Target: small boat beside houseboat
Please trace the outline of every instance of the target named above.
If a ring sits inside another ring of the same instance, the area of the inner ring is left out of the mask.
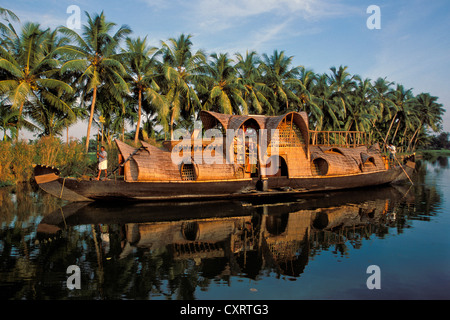
[[[415,168],[414,156],[392,162],[382,153],[378,144],[369,145],[367,135],[362,132],[348,131],[320,132],[309,130],[307,114],[303,112],[290,112],[280,116],[246,115],[228,115],[202,110],[199,115],[201,120],[201,128],[196,127],[193,132],[180,134],[180,138],[164,142],[161,149],[143,141],[137,149],[119,140],[115,141],[119,150],[119,168],[109,180],[103,181],[60,177],[58,169],[47,165],[35,165],[34,172],[36,182],[43,190],[59,198],[70,201],[120,200],[149,201],[174,200],[198,200],[282,196],[290,196],[310,192],[358,188],[389,184],[409,179]]]

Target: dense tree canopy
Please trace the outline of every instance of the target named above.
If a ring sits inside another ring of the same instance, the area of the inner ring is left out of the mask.
[[[350,73],[347,66],[332,66],[327,73],[319,74],[303,66],[293,66],[293,56],[288,56],[283,50],[259,54],[254,51],[242,53],[207,53],[202,50],[193,51],[192,36],[183,34],[161,42],[160,48],[149,46],[147,38],[131,37],[132,30],[126,25],[119,27],[107,20],[104,14],[86,14],[87,22],[81,34],[63,26],[55,30],[44,29],[37,23],[25,22],[18,33],[9,21],[17,22],[18,18],[11,11],[0,8],[0,127],[5,139],[17,137],[20,129],[25,127],[41,136],[62,134],[66,128],[75,122],[88,119],[87,137],[93,121],[101,125],[109,138],[124,135],[126,121],[136,129],[132,135],[137,143],[140,132],[150,131],[158,138],[165,138],[180,126],[191,130],[200,110],[209,110],[232,114],[257,114],[276,115],[291,111],[303,111],[308,113],[310,128],[316,130],[350,130],[367,132],[374,141],[395,144],[404,151],[427,145],[431,140],[431,132],[441,132],[444,109],[438,98],[427,93],[413,94],[411,89],[382,77],[375,79],[365,79]]]

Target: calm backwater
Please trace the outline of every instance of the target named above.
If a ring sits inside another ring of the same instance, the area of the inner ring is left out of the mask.
[[[65,299],[224,300],[379,299],[450,299],[450,171],[448,157],[434,161],[422,161],[411,185],[319,194],[290,199],[285,202],[252,202],[230,201],[190,204],[71,204],[52,197],[29,185],[0,188],[0,299],[50,299],[61,300]],[[67,289],[69,265],[79,267],[81,289]],[[368,266],[377,265],[379,273],[368,272]],[[368,289],[367,282],[380,285],[380,289]]]

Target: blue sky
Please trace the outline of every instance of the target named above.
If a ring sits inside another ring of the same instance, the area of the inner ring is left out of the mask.
[[[79,1],[49,0],[15,0],[1,3],[0,6],[14,11],[22,21],[34,21],[53,28],[66,23],[71,14],[66,12],[69,5],[77,5],[81,10],[81,22],[87,21],[84,12],[97,13],[104,11],[107,19],[120,25],[127,24],[133,31],[133,36],[147,36],[152,45],[160,46],[160,41],[183,34],[191,34],[195,49],[202,49],[209,53],[243,53],[252,50],[270,55],[275,50],[284,50],[287,55],[294,56],[294,65],[302,65],[318,73],[328,72],[330,67],[348,66],[349,73],[374,80],[379,77],[402,84],[407,88],[413,88],[414,95],[425,91],[437,97],[446,109],[450,106],[450,85],[449,81],[450,65],[450,0],[395,0],[247,0],[132,0],[128,1],[84,0]],[[369,29],[365,23],[372,13],[365,12],[370,5],[380,6],[381,29]],[[78,125],[71,128],[71,135],[79,137],[86,131]],[[444,131],[450,131],[450,113],[446,112],[444,119]]]

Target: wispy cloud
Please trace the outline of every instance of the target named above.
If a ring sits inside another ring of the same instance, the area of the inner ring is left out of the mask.
[[[14,10],[14,13],[20,18],[21,22],[36,22],[40,23],[42,27],[46,27],[55,28],[60,26],[66,24],[67,20],[69,16],[65,11],[56,14],[54,13],[48,12],[40,14],[37,18],[35,11],[20,9],[18,10]]]
[[[199,0],[189,2],[188,10],[187,14],[190,18],[191,22],[204,30],[207,30],[211,32],[223,30],[245,24],[249,19],[256,18],[266,19],[271,17],[276,18],[280,21],[284,21],[290,18],[299,18],[309,20],[315,20],[328,17],[332,17],[353,14],[357,11],[351,6],[345,5],[338,1],[320,0],[232,0],[225,1],[220,0]]]
[[[196,6],[200,13],[205,13],[206,15],[220,17],[224,19],[237,19],[269,13],[276,15],[285,16],[295,14],[299,14],[306,18],[317,18],[325,16],[331,16],[348,13],[349,7],[335,2],[331,2],[323,0],[248,0],[244,1],[240,0],[231,0],[227,1],[219,0],[199,0]]]
[[[189,29],[196,35],[196,39],[209,38],[210,42],[214,42],[214,38],[220,38],[227,51],[231,46],[239,51],[252,50],[264,50],[277,44],[307,34],[318,34],[322,29],[318,24],[324,19],[349,16],[365,11],[339,1],[323,0],[230,0],[226,1],[220,0],[194,0],[182,8],[186,10],[184,18]]]

